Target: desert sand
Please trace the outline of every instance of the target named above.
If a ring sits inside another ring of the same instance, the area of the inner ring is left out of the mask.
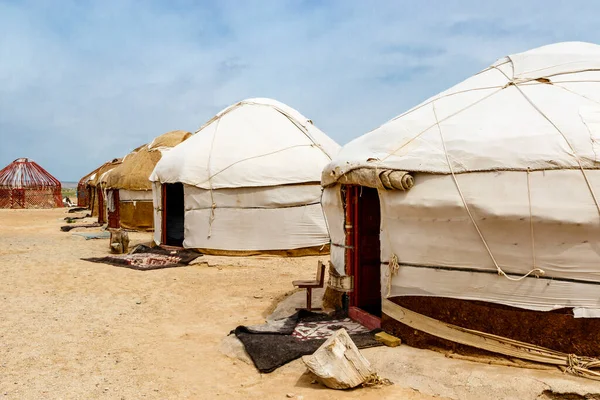
[[[381,376],[395,383],[391,386],[337,392],[314,383],[300,359],[290,363],[269,374],[260,374],[226,335],[239,324],[261,324],[273,310],[282,316],[303,298],[303,293],[293,291],[291,280],[313,277],[318,259],[326,261],[327,257],[280,258],[276,257],[201,257],[196,265],[151,271],[142,271],[82,261],[82,257],[108,255],[108,239],[88,240],[59,230],[67,210],[0,210],[0,399],[288,399],[465,399],[469,400],[490,399],[600,399],[600,382],[564,375],[557,370],[539,370],[509,367],[455,359],[433,351],[416,349],[404,345],[394,348],[379,347],[361,350]],[[152,240],[150,233],[131,233],[132,245]]]
[[[261,375],[252,366],[224,355],[219,350],[222,340],[239,324],[261,323],[281,298],[293,290],[292,280],[310,278],[314,273],[318,257],[288,258],[257,257],[247,258],[221,258],[210,267],[203,263],[186,267],[143,271],[87,262],[79,258],[108,255],[108,239],[88,240],[59,230],[67,213],[64,209],[49,210],[0,210],[0,387],[0,399],[212,399],[216,398],[255,399],[285,399],[288,394],[307,399],[373,399],[377,398],[428,399],[432,397],[398,385],[381,388],[368,388],[345,392],[334,391],[312,384],[301,361],[291,363],[270,374]],[[132,244],[151,241],[150,233],[131,233]]]

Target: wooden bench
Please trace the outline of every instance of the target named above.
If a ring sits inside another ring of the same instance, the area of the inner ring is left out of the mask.
[[[321,308],[312,308],[312,289],[319,288],[323,288],[324,284],[325,270],[325,266],[320,260],[317,267],[316,280],[298,280],[292,282],[293,286],[300,288],[305,288],[307,291],[307,303],[306,308],[297,308],[300,309],[305,309],[309,311],[321,310]]]

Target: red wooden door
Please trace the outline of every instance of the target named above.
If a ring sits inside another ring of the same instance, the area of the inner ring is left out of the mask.
[[[346,216],[347,244],[348,244],[346,261],[349,267],[347,272],[354,276],[354,290],[350,297],[350,305],[357,307],[374,315],[381,316],[381,290],[380,229],[381,219],[379,198],[377,189],[355,186],[348,186],[346,194],[346,203],[347,211]]]
[[[120,215],[119,190],[109,190],[106,196],[112,196],[112,200],[114,209],[114,211],[108,210],[108,227],[113,228],[120,228]]]

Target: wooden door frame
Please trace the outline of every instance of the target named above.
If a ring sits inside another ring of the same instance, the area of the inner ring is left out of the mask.
[[[167,197],[167,193],[166,184],[161,184],[161,211],[160,209],[161,215],[161,245],[165,245],[167,241]]]
[[[345,219],[345,242],[346,248],[345,255],[346,275],[354,277],[354,286],[353,291],[349,293],[349,306],[355,307],[357,303],[356,295],[357,296],[359,281],[356,277],[357,276],[358,254],[358,249],[356,245],[358,242],[358,230],[356,224],[358,213],[358,186],[351,185],[347,185],[345,194],[346,198]]]
[[[381,328],[381,318],[378,317],[358,307],[359,302],[358,295],[360,293],[361,281],[358,272],[360,261],[360,250],[359,245],[360,241],[359,208],[359,201],[361,186],[353,185],[345,185],[345,224],[344,228],[345,232],[345,271],[347,275],[354,277],[353,281],[354,285],[352,292],[349,293],[348,314],[350,318],[360,323],[370,329],[377,329]]]

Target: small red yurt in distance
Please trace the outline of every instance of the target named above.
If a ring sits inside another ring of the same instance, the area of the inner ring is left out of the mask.
[[[49,208],[62,207],[61,183],[38,164],[30,159],[24,158],[19,158],[0,171],[0,208],[22,209],[27,208]]]

